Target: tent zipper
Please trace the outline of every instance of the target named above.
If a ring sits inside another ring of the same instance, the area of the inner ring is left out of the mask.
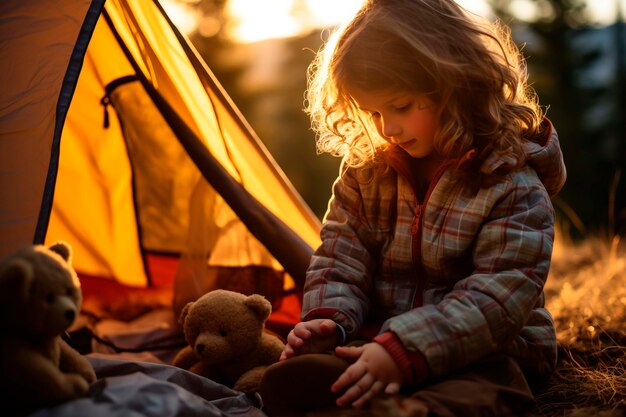
[[[103,107],[104,111],[103,122],[103,128],[108,129],[110,125],[110,120],[109,116],[108,107],[111,104],[110,97],[114,90],[118,87],[125,84],[135,81],[139,81],[138,76],[133,74],[125,76],[115,79],[109,83],[105,87],[105,95],[101,98],[100,102]]]

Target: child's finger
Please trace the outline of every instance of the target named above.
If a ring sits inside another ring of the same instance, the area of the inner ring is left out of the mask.
[[[329,319],[322,321],[319,326],[319,328],[320,334],[324,335],[328,335],[334,333],[336,329],[336,323],[333,321]]]
[[[337,346],[335,349],[335,353],[340,357],[350,361],[356,360],[360,357],[364,350],[364,346],[360,346],[356,347],[352,346]]]
[[[304,344],[303,340],[296,336],[291,333],[290,333],[287,338],[287,344],[291,346],[293,348],[291,349],[296,349],[300,347]]]
[[[305,326],[296,326],[290,333],[299,338],[303,339],[307,339],[311,337],[311,330],[309,329]]]
[[[384,391],[387,394],[397,394],[400,390],[401,387],[399,383],[394,382],[389,384],[388,384]]]
[[[287,343],[291,345],[293,348],[297,349],[303,346],[304,342],[309,338],[311,334],[310,331],[296,327],[287,335]]]
[[[385,384],[381,381],[375,381],[369,390],[359,398],[354,401],[352,405],[356,408],[360,408],[368,402],[375,396],[384,390]]]
[[[339,377],[333,384],[331,387],[331,391],[335,393],[339,392],[353,384],[365,375],[367,369],[363,365],[357,362],[357,363],[350,365]]]
[[[343,406],[351,404],[355,405],[354,402],[358,402],[365,396],[362,402],[367,401],[367,396],[371,388],[375,381],[372,375],[366,372],[361,378],[355,380],[355,381],[346,391],[336,402],[338,406]]]
[[[284,360],[294,356],[295,354],[295,352],[292,347],[288,344],[286,344],[284,349],[280,356],[279,360]]]

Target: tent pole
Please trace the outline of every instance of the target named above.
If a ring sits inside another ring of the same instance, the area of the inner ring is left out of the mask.
[[[137,75],[144,88],[162,114],[175,135],[203,176],[213,187],[245,225],[252,234],[276,259],[294,280],[300,289],[303,287],[306,273],[313,250],[301,237],[257,200],[238,182],[231,176],[211,154],[202,141],[157,90],[143,73],[132,55],[121,39],[105,9],[103,15],[120,46]]]
[[[157,90],[144,77],[140,77],[142,84],[176,136],[204,177],[213,187],[258,240],[263,244],[300,286],[304,285],[305,272],[308,267],[313,250],[302,238],[257,200],[238,182],[231,176],[211,154],[208,149]]]
[[[319,230],[321,225],[317,216],[313,213],[292,184],[282,171],[276,169],[276,163],[270,154],[258,144],[262,143],[252,128],[231,99],[208,66],[206,64],[192,44],[178,29],[173,23],[158,0],[155,0],[155,3],[169,24],[204,86],[217,94],[220,100],[226,104],[226,108],[235,121],[246,134],[259,152],[265,159],[276,175],[281,178],[286,188],[293,193],[295,197],[302,205],[305,217],[314,229]]]

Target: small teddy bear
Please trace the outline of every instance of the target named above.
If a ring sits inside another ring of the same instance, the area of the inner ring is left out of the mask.
[[[90,384],[97,379],[90,362],[66,343],[61,336],[73,323],[79,313],[82,297],[79,281],[71,265],[71,248],[67,243],[58,242],[47,248],[42,245],[30,245],[20,249],[4,258],[0,263],[0,399],[4,410],[11,414],[24,414],[40,408],[54,405],[86,395]]]
[[[173,365],[183,368],[245,393],[254,393],[258,391],[258,387],[266,367],[277,362],[285,344],[277,337],[265,331],[265,323],[271,312],[271,303],[261,295],[255,294],[249,296],[236,292],[219,289],[208,292],[195,301],[186,304],[181,313],[180,320],[188,346],[182,349],[174,359]]]

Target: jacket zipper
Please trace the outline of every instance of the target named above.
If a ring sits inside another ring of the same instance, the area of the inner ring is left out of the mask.
[[[417,197],[417,193],[413,190],[417,203],[415,217],[411,225],[410,231],[412,236],[412,261],[416,268],[418,276],[418,282],[412,305],[412,309],[423,305],[423,293],[425,285],[425,269],[423,265],[421,254],[422,220],[425,207],[433,190],[449,164],[445,163],[437,168],[422,203],[420,203]]]

